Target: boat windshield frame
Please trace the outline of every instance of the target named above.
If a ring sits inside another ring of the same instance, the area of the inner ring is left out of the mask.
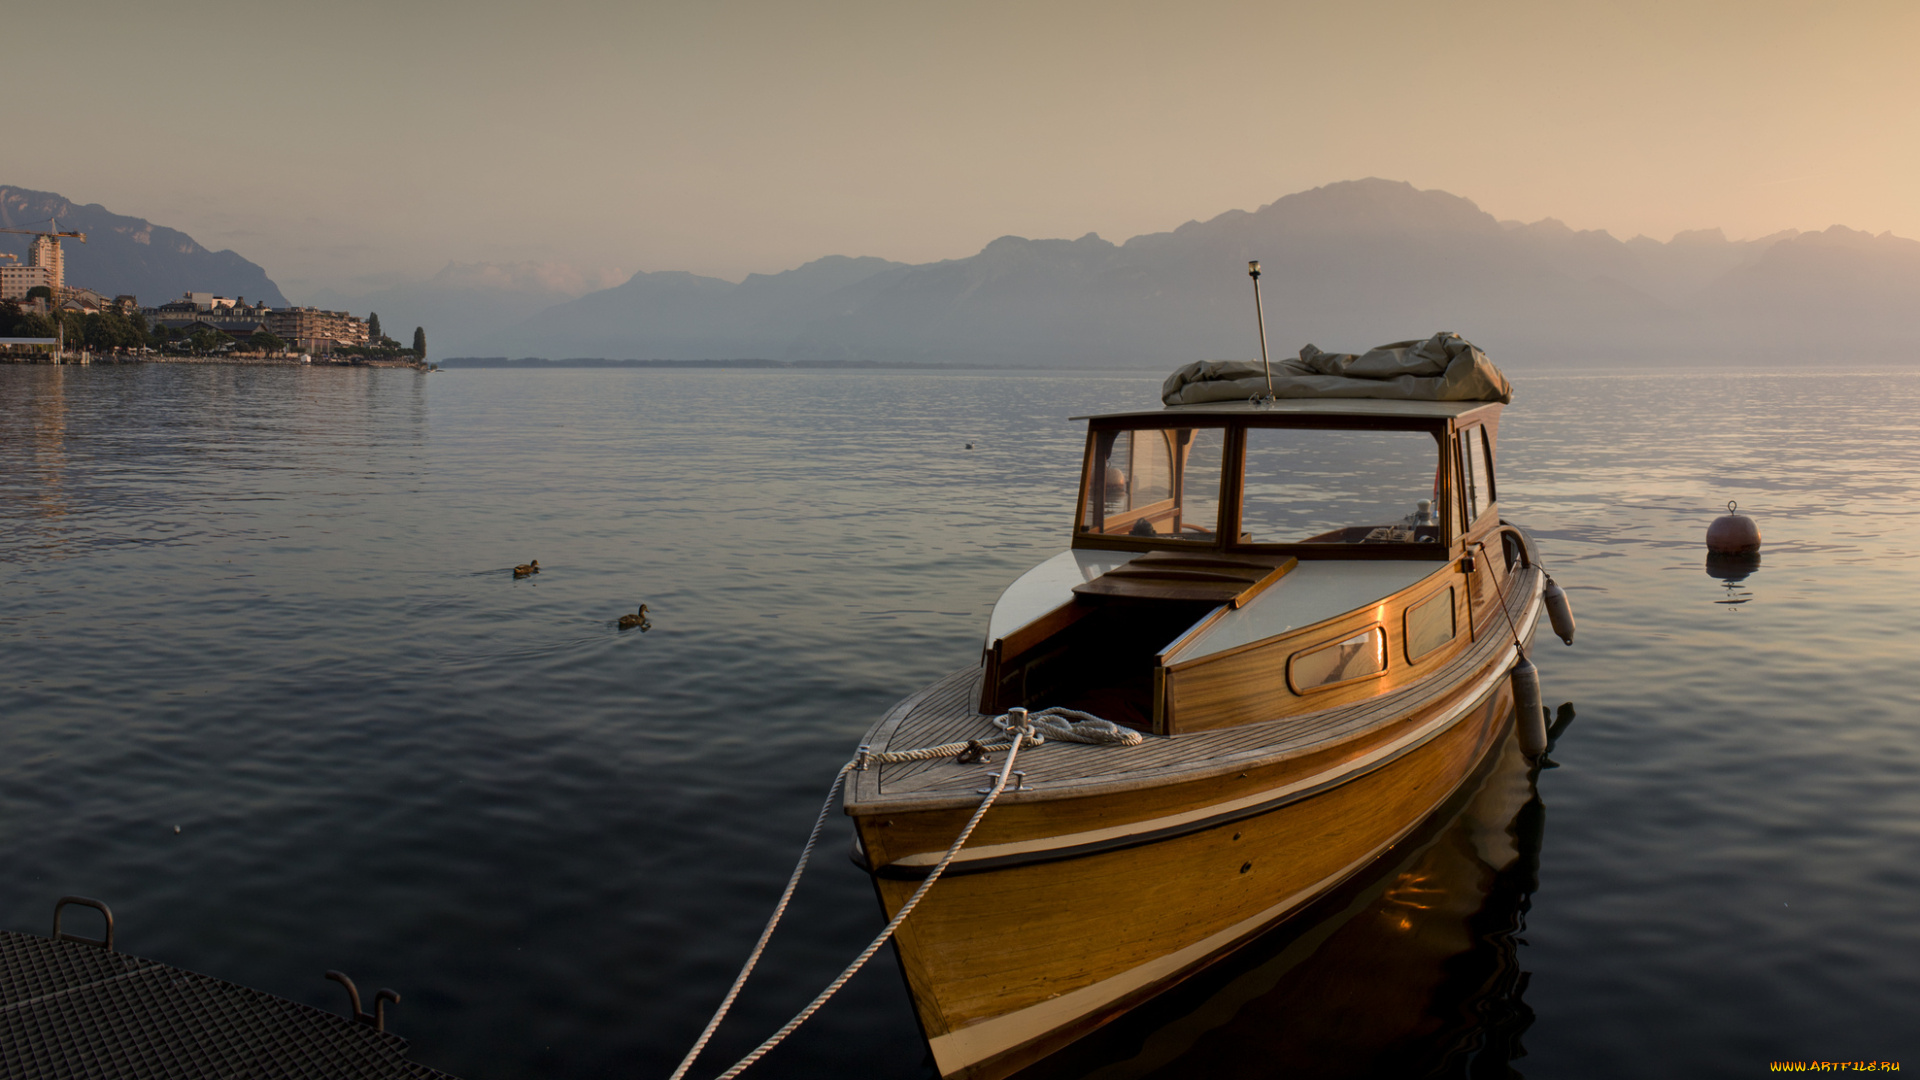
[[[1486,416],[1477,409],[1456,408],[1445,414],[1343,414],[1319,411],[1170,409],[1165,412],[1116,414],[1086,417],[1088,424],[1074,515],[1072,548],[1097,550],[1209,552],[1295,556],[1302,559],[1398,559],[1443,560],[1458,555],[1465,531],[1482,532],[1480,521],[1463,530],[1459,511],[1461,481],[1457,429],[1484,425],[1489,443],[1497,437],[1497,403]],[[1432,508],[1438,540],[1385,540],[1313,542],[1253,542],[1240,533],[1244,508],[1247,431],[1258,428],[1355,431],[1401,431],[1426,433],[1434,438],[1440,490]],[[1219,518],[1209,539],[1189,539],[1168,535],[1136,535],[1093,532],[1087,518],[1094,466],[1100,452],[1099,438],[1103,432],[1183,428],[1221,428],[1224,441],[1218,508]],[[1489,503],[1482,518],[1495,510]]]

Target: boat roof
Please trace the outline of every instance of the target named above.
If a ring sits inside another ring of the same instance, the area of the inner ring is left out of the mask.
[[[1367,417],[1452,418],[1499,403],[1484,401],[1445,401],[1345,398],[1303,398],[1269,401],[1231,400],[1139,410],[1072,416],[1072,420],[1098,420],[1122,418],[1164,417],[1171,414],[1204,416],[1301,415]]]

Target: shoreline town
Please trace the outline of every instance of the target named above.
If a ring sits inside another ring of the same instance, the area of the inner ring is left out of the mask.
[[[411,348],[383,334],[376,313],[363,319],[348,312],[305,307],[275,307],[193,290],[158,306],[142,306],[133,294],[108,297],[94,289],[66,283],[62,238],[85,240],[84,233],[58,231],[57,223],[45,231],[36,231],[24,266],[12,255],[0,254],[0,285],[0,362],[55,364],[151,362],[371,365],[427,368],[424,330],[416,327]]]

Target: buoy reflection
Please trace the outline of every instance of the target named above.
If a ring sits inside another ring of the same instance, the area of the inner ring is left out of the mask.
[[[1711,552],[1706,556],[1705,571],[1707,575],[1721,581],[1726,595],[1714,602],[1718,604],[1733,605],[1746,604],[1754,598],[1752,592],[1744,587],[1746,579],[1759,569],[1762,557],[1758,551],[1737,553]]]

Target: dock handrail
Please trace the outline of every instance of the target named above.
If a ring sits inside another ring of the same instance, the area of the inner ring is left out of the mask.
[[[55,906],[52,938],[57,941],[67,941],[99,947],[109,952],[114,952],[114,918],[107,904],[97,899],[74,895],[60,897]],[[63,932],[62,927],[63,909],[70,905],[90,907],[100,912],[105,920],[105,936],[101,940]]]

